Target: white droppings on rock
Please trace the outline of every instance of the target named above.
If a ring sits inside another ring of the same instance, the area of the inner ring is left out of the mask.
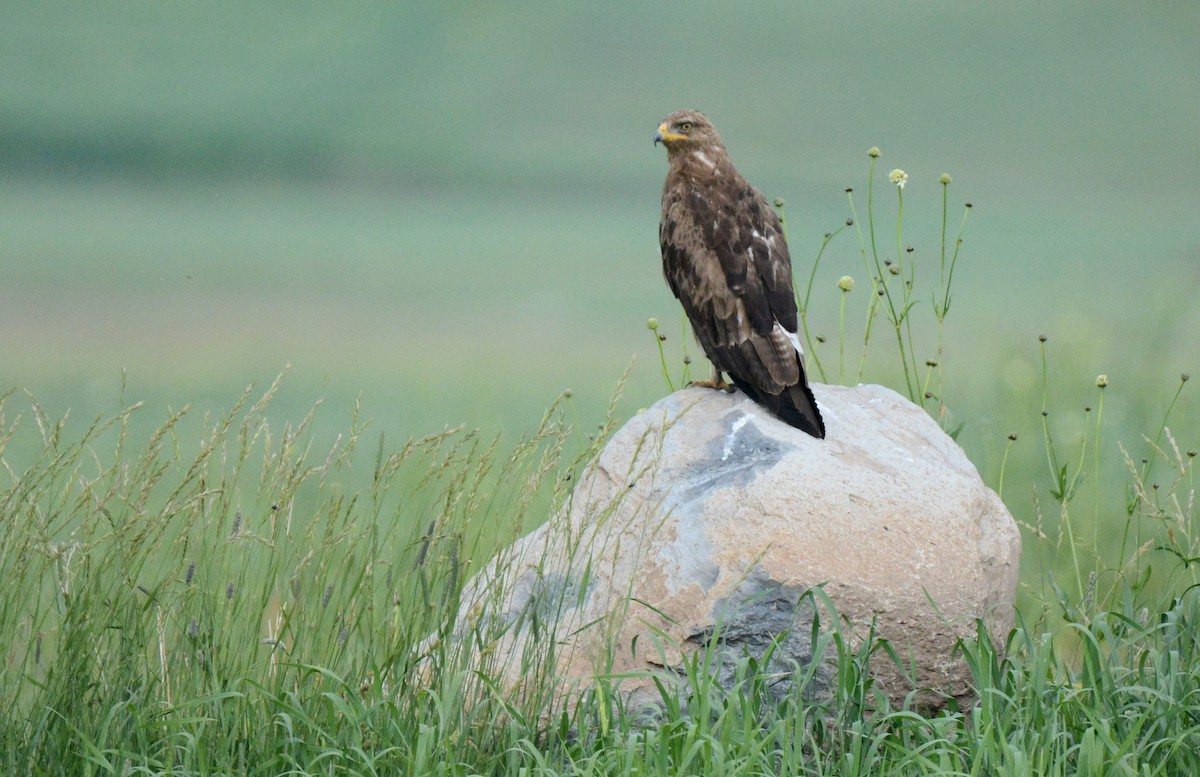
[[[734,421],[721,456],[722,461],[727,460],[733,450],[734,439],[742,427],[749,421],[749,417],[742,417]]]

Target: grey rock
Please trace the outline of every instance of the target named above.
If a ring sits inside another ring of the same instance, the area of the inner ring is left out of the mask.
[[[712,665],[717,681],[729,687],[740,661],[750,660],[780,680],[770,690],[780,697],[803,675],[805,694],[824,694],[832,675],[829,652],[814,666],[813,619],[829,627],[832,616],[821,603],[833,602],[851,646],[873,634],[888,640],[907,664],[907,672],[882,659],[871,664],[876,683],[898,704],[915,689],[920,705],[936,707],[952,697],[966,704],[971,694],[968,669],[953,655],[957,639],[974,635],[980,618],[1000,645],[1012,625],[1020,540],[1014,521],[959,448],[922,409],[882,386],[837,387],[813,385],[827,428],[827,439],[817,440],[779,421],[743,395],[689,388],[667,397],[626,423],[583,474],[570,503],[542,527],[505,549],[466,586],[456,629],[472,636],[472,662],[512,693],[549,684],[565,705],[599,676],[619,679],[619,690],[633,706],[651,708],[662,698],[653,678],[678,677],[688,656],[711,647],[721,655]],[[535,666],[553,673],[550,678],[530,673]]]

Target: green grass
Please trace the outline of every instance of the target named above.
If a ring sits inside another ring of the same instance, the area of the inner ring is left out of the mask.
[[[275,429],[263,417],[277,388],[272,386],[186,437],[178,432],[186,417],[169,417],[150,438],[134,442],[128,432],[138,407],[78,428],[44,416],[30,399],[10,395],[3,407],[3,441],[34,434],[45,448],[43,458],[24,472],[9,471],[1,496],[0,573],[2,580],[0,769],[13,774],[905,774],[1187,774],[1200,767],[1200,647],[1197,638],[1192,458],[1181,452],[1177,477],[1150,491],[1140,474],[1126,480],[1138,505],[1130,519],[1169,550],[1129,549],[1130,562],[1149,570],[1144,554],[1174,570],[1174,578],[1152,591],[1133,575],[1113,579],[1115,589],[1076,595],[1071,577],[1038,592],[1047,609],[1029,608],[1003,646],[982,635],[959,645],[980,697],[977,706],[929,715],[912,706],[893,707],[869,680],[871,663],[894,660],[885,641],[844,641],[828,600],[816,601],[826,626],[814,645],[837,666],[831,695],[813,699],[803,680],[779,700],[752,660],[742,659],[733,692],[712,682],[705,653],[688,663],[682,699],[664,685],[665,714],[652,722],[621,706],[618,677],[606,678],[572,710],[549,708],[547,655],[530,656],[525,696],[512,697],[467,664],[488,636],[478,631],[457,640],[446,615],[457,610],[461,585],[492,553],[568,497],[570,480],[603,437],[585,439],[568,422],[569,408],[553,408],[537,433],[508,450],[461,429],[392,446],[356,420],[331,450],[311,445],[309,420]],[[1075,553],[1027,532],[1027,553]],[[1063,571],[1105,572],[1086,560]]]
[[[463,578],[485,559],[493,546],[542,514],[565,487],[556,476],[568,441],[560,423],[550,419],[534,437],[503,453],[474,433],[455,431],[414,440],[391,451],[378,435],[368,444],[357,420],[333,449],[313,451],[310,421],[273,429],[263,417],[277,386],[258,398],[247,393],[227,416],[207,420],[200,435],[181,436],[184,414],[169,417],[140,448],[130,447],[129,429],[138,407],[92,423],[74,438],[32,403],[21,423],[13,419],[11,394],[3,413],[6,444],[15,435],[36,433],[45,449],[42,459],[21,474],[9,471],[3,498],[4,637],[2,766],[6,773],[121,773],[127,760],[173,773],[284,773],[290,764],[314,764],[364,720],[401,708],[364,682],[387,675],[400,687],[415,678],[413,645],[440,626]],[[388,750],[364,731],[368,747]]]

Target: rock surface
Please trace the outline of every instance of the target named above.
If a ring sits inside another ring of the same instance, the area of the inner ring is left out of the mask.
[[[628,421],[583,474],[571,503],[542,527],[510,546],[466,586],[457,628],[478,635],[476,661],[518,693],[534,665],[549,665],[563,700],[587,688],[597,674],[622,677],[618,687],[634,706],[653,705],[659,696],[650,673],[676,676],[686,657],[716,639],[725,650],[761,659],[776,641],[768,669],[782,673],[809,666],[818,693],[830,668],[812,664],[812,618],[822,599],[805,594],[818,585],[840,613],[852,643],[874,628],[908,663],[924,707],[970,698],[968,669],[952,655],[957,638],[974,635],[980,617],[1000,643],[1011,626],[1021,540],[1011,516],[958,447],[921,408],[880,386],[840,387],[813,385],[827,428],[827,440],[817,440],[786,425],[742,395],[692,388],[675,393]],[[897,704],[915,687],[888,659],[880,657],[871,664],[877,682]],[[716,662],[718,679],[728,683],[732,664]]]

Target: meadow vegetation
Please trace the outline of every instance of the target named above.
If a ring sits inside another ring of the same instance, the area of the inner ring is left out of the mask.
[[[570,500],[572,483],[620,420],[615,402],[600,425],[581,423],[568,394],[554,404],[531,434],[508,444],[462,427],[394,443],[356,412],[332,445],[313,436],[313,414],[281,425],[267,417],[281,384],[249,390],[226,412],[197,419],[186,407],[148,425],[137,402],[93,419],[54,417],[31,395],[11,390],[0,405],[0,770],[7,774],[694,775],[1180,775],[1200,772],[1200,645],[1197,641],[1200,544],[1193,479],[1198,431],[1185,375],[1158,395],[1136,395],[1095,374],[1062,382],[1051,331],[1034,349],[1040,362],[1037,435],[997,433],[1000,456],[982,471],[1021,521],[1025,548],[1017,627],[998,643],[982,632],[957,647],[973,676],[979,702],[930,714],[912,704],[894,706],[872,685],[870,666],[902,653],[880,638],[858,644],[842,636],[835,609],[823,598],[819,647],[838,667],[831,697],[812,698],[803,672],[785,699],[769,692],[773,679],[746,657],[729,692],[709,678],[711,656],[700,652],[686,665],[683,700],[663,686],[664,715],[649,721],[621,704],[620,677],[604,675],[574,709],[552,708],[545,668],[553,652],[530,657],[525,692],[515,696],[466,663],[492,636],[452,629],[463,585],[494,553]],[[953,213],[950,176],[942,176],[941,233],[908,242],[900,170],[884,178],[872,153],[865,195],[847,191],[851,218],[828,234],[812,258],[795,248],[798,299],[807,322],[820,306],[839,324],[836,335],[809,329],[810,372],[820,381],[884,381],[922,405],[953,435],[975,421],[954,415],[952,350],[945,348],[954,277],[970,252],[963,239],[969,206]],[[683,330],[653,322],[666,385],[685,382],[699,356]],[[824,251],[848,241],[863,274],[824,279]],[[1124,419],[1151,419],[1134,435],[1105,415],[1110,393],[1123,391]],[[26,465],[6,452],[38,450]]]

